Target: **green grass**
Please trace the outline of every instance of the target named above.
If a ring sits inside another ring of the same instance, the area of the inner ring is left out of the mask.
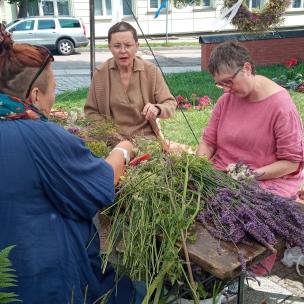
[[[87,97],[88,91],[87,87],[79,90],[71,91],[67,91],[56,96],[56,100],[55,104],[53,108],[56,109],[62,109],[69,110],[73,108],[82,108],[84,105]]]
[[[178,110],[174,116],[170,119],[162,121],[163,132],[166,138],[181,143],[195,147],[197,143],[195,138],[199,139],[201,134],[202,128],[206,126],[210,117],[212,106],[203,111],[198,111],[192,110],[184,111]],[[187,73],[167,74],[166,78],[172,93],[174,96],[181,95],[190,99],[192,93],[202,96],[207,95],[211,98],[213,105],[222,93],[222,91],[215,86],[212,77],[206,72],[185,72]],[[77,91],[66,92],[57,96],[54,108],[70,109],[77,107],[83,107],[87,94],[87,89],[82,89]],[[257,68],[257,73],[270,78],[276,77],[286,72],[286,68],[282,65],[273,65],[275,66],[261,67]],[[304,121],[304,94],[290,91],[293,100],[297,107],[303,121]],[[295,67],[296,72],[304,74],[304,62]],[[194,137],[190,128],[187,123],[188,121],[195,135]]]

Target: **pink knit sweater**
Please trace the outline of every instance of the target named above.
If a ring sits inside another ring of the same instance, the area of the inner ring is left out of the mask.
[[[303,164],[303,130],[301,121],[298,112],[287,91],[284,89],[258,102],[249,102],[241,98],[228,93],[221,96],[216,105],[209,123],[208,127],[204,130],[203,137],[206,143],[216,149],[212,160],[218,169],[226,169],[227,165],[241,160],[253,169],[256,169],[279,160],[286,160],[300,162]],[[303,176],[299,167],[299,172],[272,180],[262,181],[260,185],[274,192],[289,197],[295,195],[301,183],[303,183]]]

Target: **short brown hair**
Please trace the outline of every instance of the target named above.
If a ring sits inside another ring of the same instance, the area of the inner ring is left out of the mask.
[[[115,24],[109,29],[108,34],[108,43],[110,43],[111,39],[111,35],[118,32],[125,32],[130,31],[132,34],[135,41],[136,42],[138,42],[138,38],[136,30],[133,26],[126,22],[122,21]]]
[[[235,69],[243,66],[248,61],[251,65],[253,75],[256,71],[255,66],[251,58],[249,51],[243,46],[239,43],[235,41],[227,41],[229,42],[224,42],[220,44],[212,50],[209,61],[208,68],[209,72],[213,75],[218,74],[221,70],[226,69]]]
[[[0,22],[0,91],[7,94],[23,98],[25,98],[26,93],[32,79],[46,59],[46,53],[41,51],[43,49],[27,44],[14,44],[11,35],[5,30],[3,25]],[[48,87],[48,73],[42,73],[34,84],[36,86],[44,93],[45,93]]]

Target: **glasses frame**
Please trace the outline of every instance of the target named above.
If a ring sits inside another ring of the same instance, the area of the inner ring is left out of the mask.
[[[243,68],[243,67],[244,66],[240,67],[225,81],[216,82],[215,85],[217,87],[221,89],[227,88],[231,88],[233,85],[233,80]]]
[[[35,82],[45,69],[49,62],[53,62],[54,61],[54,57],[53,56],[47,48],[43,47],[35,47],[40,50],[44,50],[47,54],[47,55],[44,61],[30,83],[30,84],[26,93],[25,98],[26,99],[28,98],[32,89],[33,85]]]
[[[109,47],[118,51],[124,50],[127,51],[131,50],[133,47],[137,47],[137,46],[136,42],[135,44],[111,44],[110,42]]]

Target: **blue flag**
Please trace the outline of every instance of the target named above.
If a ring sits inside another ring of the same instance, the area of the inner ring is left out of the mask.
[[[162,9],[166,8],[168,3],[168,0],[163,0],[160,5],[160,6],[156,12],[154,18],[157,18],[159,15]]]

